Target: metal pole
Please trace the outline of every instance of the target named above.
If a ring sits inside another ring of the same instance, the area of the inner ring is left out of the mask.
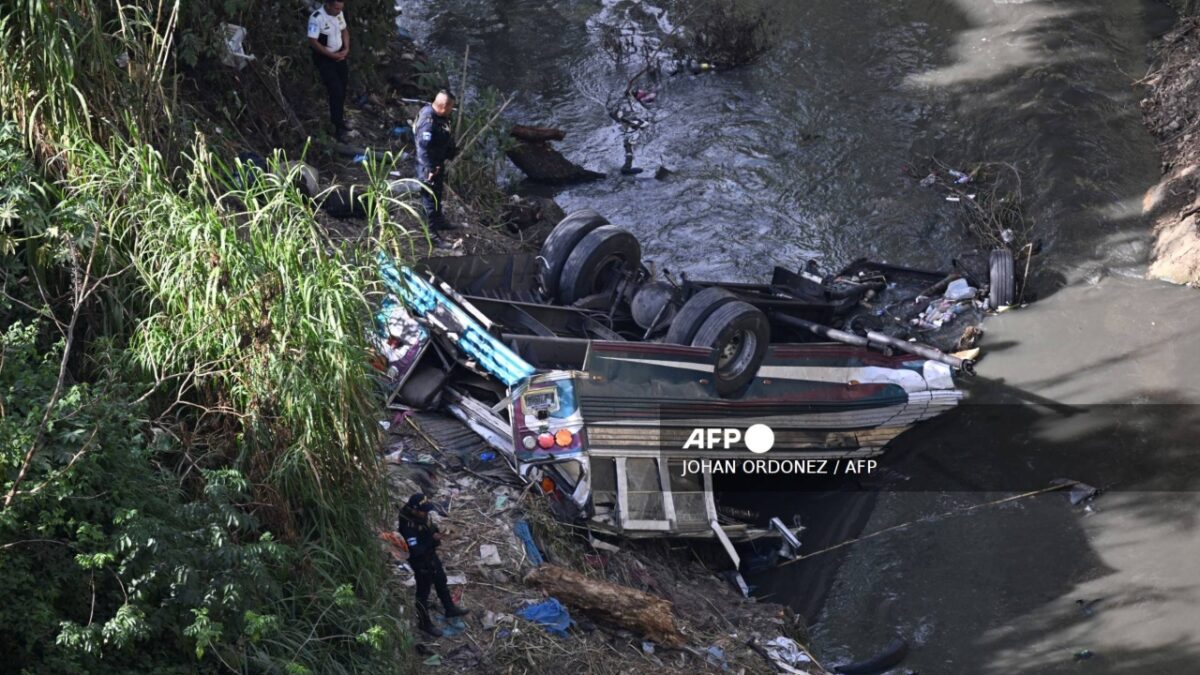
[[[832,340],[862,347],[870,347],[870,342],[867,338],[786,314],[776,313],[773,317],[788,325],[808,330],[817,335]]]
[[[819,336],[832,340],[862,347],[887,347],[943,363],[968,374],[974,374],[974,360],[962,359],[945,353],[929,346],[908,342],[869,330],[866,337],[843,331],[785,314],[775,313],[774,318],[788,325],[805,329]]]

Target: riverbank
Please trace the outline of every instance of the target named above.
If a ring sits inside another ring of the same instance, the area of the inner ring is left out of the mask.
[[[1158,142],[1162,152],[1162,180],[1146,192],[1142,210],[1153,221],[1154,243],[1149,275],[1177,283],[1200,285],[1200,197],[1196,194],[1200,181],[1200,117],[1196,102],[1200,96],[1200,17],[1183,19],[1156,44],[1156,64],[1141,82],[1149,90],[1140,103],[1146,124]]]
[[[390,493],[396,502],[419,490],[429,495],[444,513],[437,519],[446,537],[440,549],[452,592],[473,614],[449,624],[435,613],[435,622],[447,635],[435,639],[414,631],[419,657],[430,672],[498,672],[559,673],[569,664],[586,663],[591,673],[661,672],[666,673],[723,672],[774,672],[771,642],[796,645],[790,672],[818,675],[827,672],[806,652],[807,632],[805,621],[781,605],[744,598],[700,561],[692,547],[668,540],[601,540],[554,518],[547,498],[535,487],[524,487],[502,460],[473,438],[464,444],[444,444],[434,440],[433,427],[446,425],[425,415],[398,414],[389,422],[390,434],[385,447]],[[670,602],[672,620],[683,642],[671,645],[584,612],[564,598],[573,625],[561,636],[518,616],[524,608],[547,598],[532,582],[539,555],[547,565],[570,570],[594,582],[606,582]],[[401,549],[384,546],[394,557],[397,577],[410,588],[415,584]],[[533,549],[516,534],[522,522],[530,526]],[[405,617],[413,617],[411,607],[404,608]]]

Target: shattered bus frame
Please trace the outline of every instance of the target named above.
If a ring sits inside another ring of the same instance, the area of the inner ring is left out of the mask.
[[[443,406],[500,451],[523,480],[540,484],[579,520],[623,536],[717,537],[737,562],[730,541],[777,535],[797,547],[796,531],[775,518],[756,525],[728,520],[718,511],[719,478],[708,472],[686,476],[682,470],[684,460],[741,460],[758,457],[741,442],[719,447],[684,447],[695,430],[765,424],[775,432],[771,459],[835,459],[876,457],[891,439],[916,423],[950,410],[961,399],[948,364],[910,354],[892,354],[836,342],[773,342],[766,346],[749,383],[734,397],[717,390],[713,348],[625,339],[588,311],[541,302],[534,284],[540,260],[530,255],[428,259],[420,268],[398,267],[381,252],[380,265],[385,284],[400,302],[390,304],[391,321],[416,321],[423,336],[394,389],[393,396],[423,367],[446,373],[438,395]],[[739,294],[766,292],[766,287],[732,285]],[[435,351],[450,355],[451,368],[428,354]],[[492,281],[480,285],[480,272]]]

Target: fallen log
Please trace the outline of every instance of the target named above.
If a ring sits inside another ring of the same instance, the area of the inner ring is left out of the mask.
[[[508,150],[506,154],[513,163],[533,181],[554,184],[575,183],[604,178],[605,174],[588,170],[567,160],[563,155],[546,144],[533,144],[521,143]]]
[[[665,646],[680,647],[687,641],[676,625],[671,603],[664,599],[642,591],[602,580],[593,579],[573,571],[547,563],[539,566],[525,577],[525,582],[545,591],[572,609],[578,610],[599,621],[610,623],[642,635],[647,639]]]
[[[510,129],[510,135],[522,141],[532,143],[541,143],[551,141],[562,141],[565,137],[565,132],[559,129],[546,127],[537,127],[522,125],[513,125]]]

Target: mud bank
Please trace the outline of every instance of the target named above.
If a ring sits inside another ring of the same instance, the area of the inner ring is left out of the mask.
[[[1162,152],[1162,180],[1146,192],[1143,202],[1143,211],[1153,221],[1154,243],[1149,275],[1177,283],[1200,284],[1200,198],[1197,188],[1200,184],[1200,45],[1200,18],[1191,17],[1182,20],[1156,44],[1156,63],[1148,76],[1141,81],[1149,90],[1140,103],[1146,124],[1157,140]]]

